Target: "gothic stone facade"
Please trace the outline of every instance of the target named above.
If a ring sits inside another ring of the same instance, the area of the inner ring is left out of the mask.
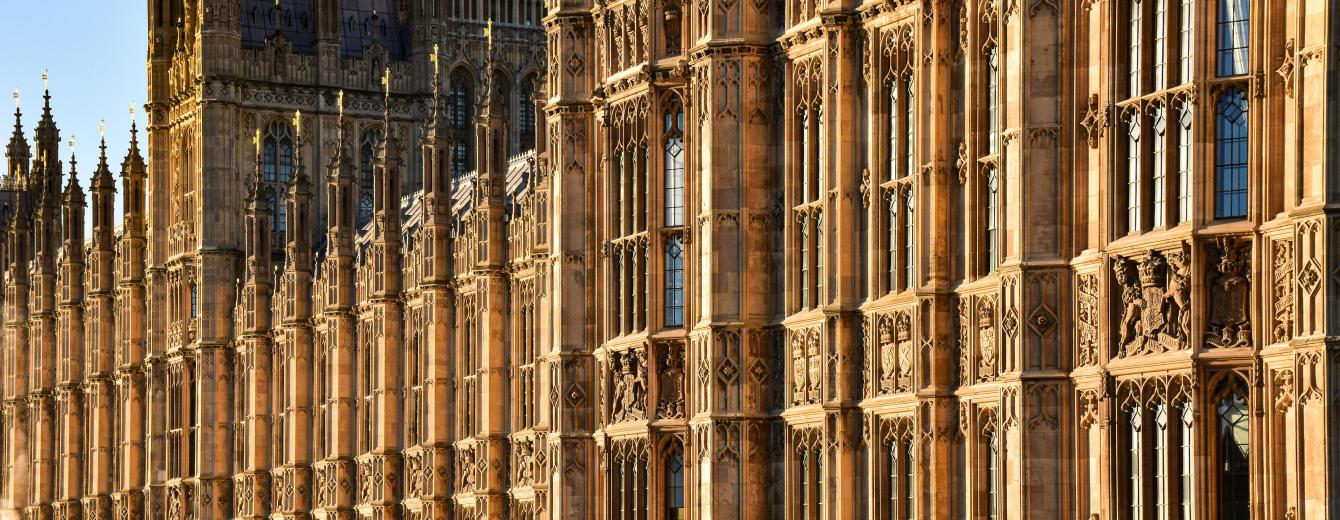
[[[17,112],[5,181],[0,508],[33,520],[84,518],[501,519],[1336,518],[1340,484],[1336,426],[1340,272],[1340,175],[1330,175],[1340,120],[1337,6],[1320,0],[151,0],[147,158],[134,141],[117,183],[104,156],[87,195],[62,155],[49,97],[30,147]]]

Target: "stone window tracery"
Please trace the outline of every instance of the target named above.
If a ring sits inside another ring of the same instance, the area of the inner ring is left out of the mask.
[[[474,150],[475,146],[472,125],[474,118],[473,90],[474,86],[472,77],[463,69],[457,69],[451,76],[448,100],[451,144],[451,156],[450,160],[452,177],[458,179],[468,174],[473,170]]]
[[[370,128],[364,131],[360,140],[359,157],[359,173],[357,190],[358,194],[355,226],[361,227],[372,219],[374,208],[373,199],[374,169],[383,136],[380,128]]]
[[[1251,499],[1250,446],[1251,439],[1249,406],[1247,400],[1247,393],[1242,380],[1234,375],[1228,375],[1217,390],[1214,402],[1216,417],[1216,438],[1215,465],[1217,469],[1218,518],[1229,520],[1245,520],[1251,517],[1252,504]]]
[[[1247,217],[1248,195],[1248,105],[1246,93],[1236,85],[1223,90],[1217,99],[1215,109],[1215,139],[1214,144],[1215,168],[1214,203],[1216,219],[1231,219]]]
[[[916,497],[919,490],[917,483],[917,474],[916,433],[909,418],[885,421],[885,430],[880,447],[881,451],[883,489],[879,492],[885,498],[884,503],[879,506],[883,513],[880,518],[890,520],[915,520],[917,516],[917,502]]]
[[[273,210],[273,217],[271,221],[271,246],[280,252],[286,244],[285,233],[287,227],[287,205],[283,201],[283,194],[287,192],[287,186],[293,173],[294,149],[294,139],[291,128],[286,122],[274,121],[267,126],[263,135],[262,162],[262,180],[271,196],[270,205]]]

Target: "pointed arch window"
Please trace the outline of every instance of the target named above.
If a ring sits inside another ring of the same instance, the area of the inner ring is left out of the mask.
[[[374,169],[382,138],[381,129],[371,128],[364,132],[360,141],[358,191],[358,201],[355,225],[360,227],[372,219],[374,209],[373,197],[374,181]]]
[[[1001,490],[1001,480],[1000,469],[1001,459],[999,434],[993,426],[983,435],[985,458],[984,465],[984,483],[982,497],[986,520],[996,520],[1000,518],[999,505]]]
[[[463,70],[457,70],[452,76],[448,99],[449,117],[452,141],[451,150],[451,168],[454,179],[461,177],[471,172],[474,153],[474,140],[471,124],[474,119],[472,98],[473,84],[471,77]]]
[[[1245,391],[1237,381],[1229,381],[1222,386],[1216,404],[1218,446],[1215,466],[1218,470],[1219,518],[1229,520],[1247,519],[1251,517],[1250,484],[1250,438],[1249,411]]]
[[[670,448],[663,460],[663,477],[664,495],[663,504],[665,513],[663,517],[667,520],[679,520],[687,517],[685,506],[685,471],[683,451],[682,445],[678,441],[672,443]]]
[[[664,140],[665,187],[664,198],[665,225],[670,228],[684,225],[685,210],[684,191],[685,187],[684,126],[684,110],[678,96],[672,96],[668,108],[665,113],[663,126]]]
[[[1247,101],[1245,92],[1235,85],[1225,90],[1217,99],[1215,111],[1215,219],[1232,219],[1246,217],[1248,200],[1248,154]]]
[[[1000,96],[1000,81],[999,50],[993,45],[986,49],[986,77],[987,116],[986,121],[988,136],[987,149],[989,154],[994,154],[999,152]]]
[[[285,243],[284,236],[287,225],[287,205],[283,201],[283,194],[287,192],[287,185],[292,175],[294,152],[294,140],[291,127],[286,123],[277,121],[267,125],[263,138],[262,153],[262,169],[263,181],[271,194],[271,206],[274,217],[271,221],[272,248],[282,249]]]
[[[536,128],[535,78],[522,81],[517,91],[518,95],[518,120],[520,151],[527,151],[535,148]]]

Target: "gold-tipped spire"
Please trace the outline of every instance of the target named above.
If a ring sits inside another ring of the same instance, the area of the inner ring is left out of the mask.
[[[15,88],[12,94],[15,103],[16,109],[20,108],[21,104],[21,92],[19,88]]]
[[[100,139],[105,139],[105,135],[106,123],[105,118],[100,119],[99,126]]]
[[[44,69],[42,73],[42,79],[44,83],[44,90],[49,90],[49,75],[48,70]]]
[[[76,136],[72,133],[69,139],[69,146],[71,153],[72,157],[74,156],[76,148]]]
[[[302,115],[301,110],[296,110],[292,121],[295,128],[296,136],[301,139],[302,129],[301,125]]]
[[[390,86],[390,67],[388,66],[385,70],[383,75],[381,79],[381,83],[384,88],[384,92],[385,98],[389,101],[391,87]]]
[[[341,89],[338,93],[337,98],[337,102],[339,117],[343,118],[344,114],[345,107],[344,98],[344,90]]]
[[[255,153],[256,157],[261,157],[261,130],[258,126],[255,130],[252,140],[253,144],[255,148]]]

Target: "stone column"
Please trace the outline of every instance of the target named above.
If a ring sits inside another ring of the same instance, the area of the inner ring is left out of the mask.
[[[311,206],[310,178],[306,174],[303,157],[304,137],[300,134],[295,148],[297,154],[294,174],[288,187],[286,200],[288,220],[285,271],[282,278],[283,292],[289,299],[280,327],[286,346],[285,387],[279,390],[287,394],[288,408],[285,412],[284,437],[287,443],[283,460],[276,461],[280,466],[273,472],[275,485],[279,495],[276,499],[278,517],[284,519],[304,519],[311,508],[313,445],[313,400],[314,396],[312,367],[314,334],[311,323],[313,302],[312,255],[313,212]]]
[[[148,401],[145,366],[147,321],[146,312],[147,294],[145,269],[147,264],[146,191],[146,165],[139,152],[137,129],[132,123],[130,148],[122,165],[122,236],[118,245],[120,261],[117,268],[117,299],[119,303],[117,320],[116,379],[119,404],[118,428],[120,441],[117,486],[113,499],[115,512],[137,519],[145,516],[143,488],[149,468],[146,453],[146,406]]]

